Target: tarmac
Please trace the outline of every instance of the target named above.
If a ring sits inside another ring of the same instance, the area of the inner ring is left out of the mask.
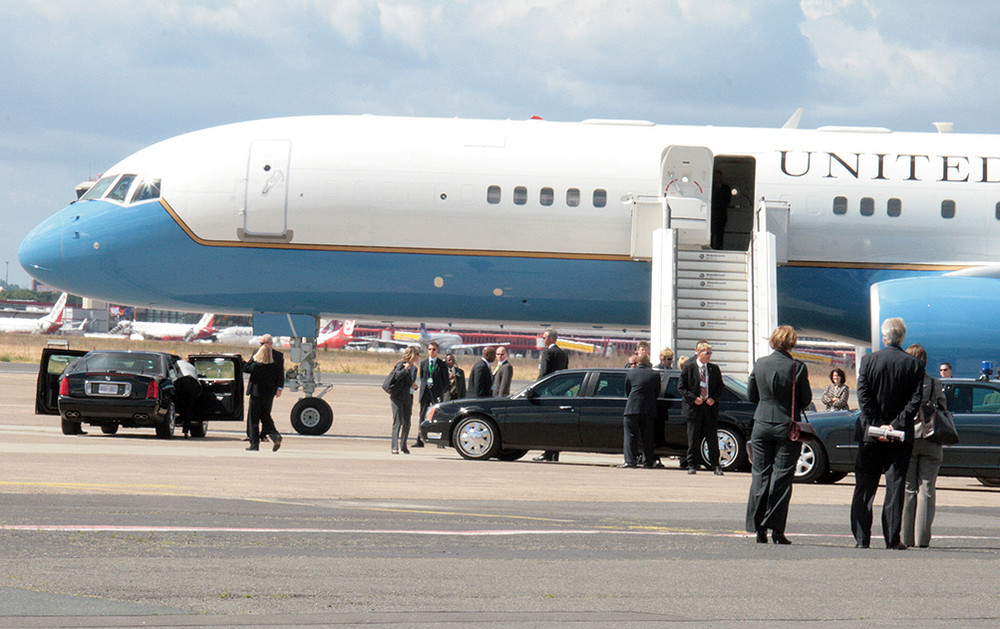
[[[855,549],[847,523],[853,476],[833,485],[796,485],[789,520],[790,546],[756,544],[742,529],[750,474],[686,475],[669,459],[665,470],[617,469],[618,456],[564,452],[559,463],[465,461],[453,450],[427,446],[408,455],[389,454],[390,408],[377,376],[333,376],[329,395],[336,417],[328,435],[307,438],[291,431],[287,415],[298,396],[288,392],[276,400],[274,415],[285,438],[279,451],[245,452],[243,424],[212,423],[205,439],[156,439],[151,429],[123,429],[113,437],[91,428],[85,436],[62,436],[57,417],[34,415],[35,365],[0,365],[0,627],[195,627],[432,626],[483,625],[526,627],[577,626],[794,627],[929,626],[995,627],[1000,616],[1000,492],[969,478],[940,478],[932,548],[919,550]],[[877,516],[872,541],[881,540]]]

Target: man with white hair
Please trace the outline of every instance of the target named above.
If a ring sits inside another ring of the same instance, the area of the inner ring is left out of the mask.
[[[884,349],[861,358],[857,383],[857,397],[861,411],[856,424],[856,438],[859,444],[855,474],[856,484],[851,507],[851,528],[858,548],[869,548],[870,542],[874,499],[881,476],[885,475],[886,492],[882,512],[882,528],[887,548],[906,550],[900,538],[906,474],[913,445],[914,419],[920,404],[924,375],[923,364],[901,348],[907,330],[902,318],[890,318],[883,322],[881,329]],[[904,432],[903,441],[868,435],[870,426]]]

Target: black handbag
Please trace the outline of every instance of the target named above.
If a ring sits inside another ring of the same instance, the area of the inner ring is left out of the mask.
[[[802,442],[808,442],[816,439],[816,433],[815,428],[806,420],[805,411],[802,412],[803,421],[796,421],[795,417],[796,413],[796,407],[795,394],[797,387],[796,375],[797,369],[797,365],[793,359],[792,378],[792,405],[791,403],[792,415],[789,427],[788,437],[791,441]]]
[[[923,438],[931,442],[943,445],[953,445],[959,443],[959,438],[952,414],[946,410],[929,405],[921,406],[920,412],[923,425]]]

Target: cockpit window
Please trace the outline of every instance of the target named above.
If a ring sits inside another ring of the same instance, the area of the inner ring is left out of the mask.
[[[118,175],[110,175],[99,179],[81,198],[80,201],[102,198],[107,190],[108,190],[118,177]]]
[[[143,179],[136,187],[135,191],[132,196],[131,203],[160,198],[160,187],[161,179]]]
[[[107,196],[109,200],[124,202],[128,191],[136,177],[136,175],[131,175],[127,174],[122,176],[118,182]]]

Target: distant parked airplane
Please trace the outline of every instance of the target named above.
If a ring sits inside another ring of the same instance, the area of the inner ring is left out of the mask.
[[[0,332],[25,333],[51,334],[59,330],[63,324],[63,317],[68,294],[63,292],[47,315],[36,319],[5,317],[0,318]]]
[[[215,314],[207,313],[195,324],[169,323],[157,322],[123,321],[110,331],[111,334],[126,334],[144,339],[178,341],[191,341],[209,338],[216,330],[212,325]]]

